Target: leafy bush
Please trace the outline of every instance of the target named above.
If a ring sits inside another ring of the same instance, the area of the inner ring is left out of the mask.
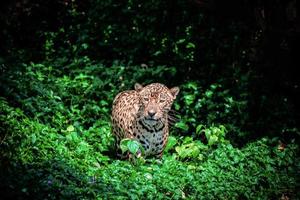
[[[289,25],[275,26],[273,14],[280,10],[291,13],[294,1],[284,4],[276,2],[272,8],[264,5],[264,11],[272,14],[263,20],[260,16],[261,2],[213,1],[187,1],[183,0],[165,1],[154,0],[142,2],[133,0],[127,1],[82,1],[78,0],[50,1],[19,0],[1,4],[0,20],[1,26],[0,38],[3,43],[0,47],[0,109],[0,199],[295,199],[299,199],[299,115],[296,111],[298,98],[292,96],[299,93],[297,78],[290,66],[299,66],[291,61],[297,57],[293,15],[279,17]],[[174,123],[162,160],[140,157],[140,144],[133,140],[124,139],[120,147],[133,155],[127,161],[115,158],[114,140],[111,134],[110,114],[113,98],[118,92],[132,88],[135,82],[143,83],[160,82],[170,86],[179,86],[181,91],[171,112],[172,118],[179,120]]]
[[[180,111],[181,119],[175,126],[188,134],[192,133],[193,137],[200,138],[205,142],[210,144],[214,143],[213,140],[217,140],[218,136],[216,134],[222,134],[224,138],[226,132],[232,140],[239,139],[247,134],[247,130],[243,129],[250,117],[247,115],[248,103],[247,96],[240,96],[238,97],[231,93],[231,90],[225,88],[220,84],[212,84],[206,89],[203,88],[199,82],[188,82],[182,86],[182,92],[179,100],[175,104],[175,110]],[[182,109],[187,107],[192,109]],[[212,131],[215,135],[210,135]]]
[[[138,199],[142,197],[148,199],[226,199],[230,198],[263,199],[278,198],[283,195],[296,199],[298,183],[297,172],[299,168],[298,145],[294,142],[285,146],[277,139],[263,139],[248,143],[240,149],[231,145],[227,135],[237,131],[241,123],[240,112],[245,106],[242,100],[234,99],[228,91],[218,84],[212,85],[204,91],[198,82],[185,82],[181,88],[181,96],[175,104],[175,110],[181,113],[182,117],[173,130],[162,160],[137,158],[127,161],[114,159],[113,138],[110,132],[110,109],[113,98],[119,91],[131,88],[135,80],[145,83],[153,81],[167,80],[176,74],[175,68],[159,67],[155,69],[127,66],[116,62],[111,68],[84,58],[69,65],[63,66],[29,63],[23,71],[13,71],[2,76],[2,80],[6,80],[5,96],[1,97],[0,105],[1,141],[0,146],[1,160],[0,189],[7,198],[62,199],[88,199],[103,198]],[[124,150],[135,151],[136,148],[127,142],[123,144]]]

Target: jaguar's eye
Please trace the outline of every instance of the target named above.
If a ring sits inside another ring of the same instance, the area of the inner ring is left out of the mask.
[[[147,101],[145,102],[149,101],[149,98],[148,97],[144,97],[144,101]]]
[[[160,96],[159,101],[160,103],[164,103],[165,102],[167,97],[165,97],[167,96],[163,94],[161,95]]]

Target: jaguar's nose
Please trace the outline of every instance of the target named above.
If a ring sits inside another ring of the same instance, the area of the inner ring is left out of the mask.
[[[152,119],[156,113],[154,110],[150,110],[149,109],[148,114]]]

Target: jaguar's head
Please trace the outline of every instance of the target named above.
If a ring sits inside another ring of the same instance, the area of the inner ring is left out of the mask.
[[[179,88],[178,87],[174,87],[170,89],[164,85],[159,83],[154,83],[147,85],[143,87],[143,86],[137,83],[135,85],[135,90],[138,92],[140,99],[139,113],[141,118],[150,124],[154,124],[158,121],[164,121],[167,119],[168,113],[170,110],[174,100],[175,100],[179,92]]]

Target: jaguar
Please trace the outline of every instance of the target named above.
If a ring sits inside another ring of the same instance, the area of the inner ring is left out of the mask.
[[[127,138],[138,141],[142,145],[144,156],[154,156],[161,157],[169,136],[169,125],[172,118],[169,113],[170,113],[171,107],[179,92],[179,87],[174,87],[170,89],[161,83],[154,83],[144,86],[138,83],[136,83],[133,90],[124,91],[117,94],[113,102],[111,119],[112,117],[112,133],[116,139],[117,149],[120,149],[120,140]]]

